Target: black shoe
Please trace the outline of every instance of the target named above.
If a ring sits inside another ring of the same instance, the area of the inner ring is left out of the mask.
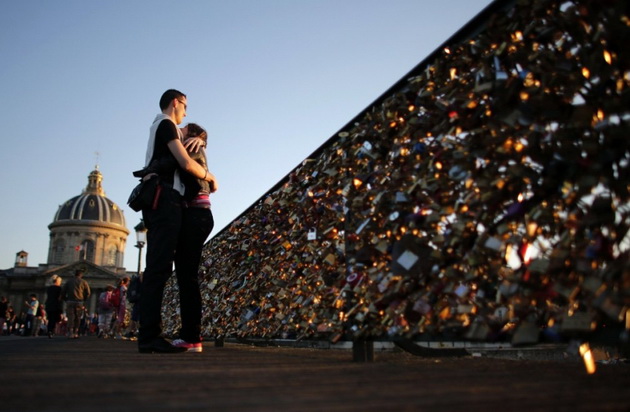
[[[138,349],[140,353],[180,353],[188,351],[186,348],[176,347],[163,338],[156,338],[148,344],[139,344]]]

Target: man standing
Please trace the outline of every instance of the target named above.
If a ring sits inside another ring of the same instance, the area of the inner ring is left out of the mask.
[[[200,179],[210,182],[216,187],[215,177],[189,156],[181,140],[181,132],[178,126],[186,115],[187,97],[179,91],[171,89],[163,93],[159,103],[162,112],[156,117],[150,129],[145,166],[149,166],[153,160],[161,165],[155,172],[159,177],[161,190],[153,206],[142,210],[143,219],[147,228],[147,244],[146,265],[139,305],[140,324],[138,340],[139,353],[159,352],[164,353],[185,352],[188,348],[175,346],[161,336],[161,311],[164,288],[171,275],[177,242],[181,226],[182,215],[181,206],[185,188],[180,179],[180,171],[187,172]],[[146,176],[145,179],[151,178],[153,173]]]
[[[68,319],[68,337],[72,339],[78,339],[81,319],[84,311],[84,302],[90,297],[91,291],[89,284],[83,278],[84,269],[76,269],[74,277],[66,282],[62,289],[62,298],[66,303],[66,312]]]
[[[25,327],[23,335],[26,336],[30,336],[32,332],[33,327],[35,323],[35,319],[39,306],[39,302],[35,294],[31,294],[29,300],[24,302],[26,307],[28,308],[26,312],[25,323]]]

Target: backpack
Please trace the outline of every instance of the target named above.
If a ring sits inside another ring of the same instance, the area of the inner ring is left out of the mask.
[[[112,292],[111,297],[111,302],[112,306],[116,308],[120,307],[121,299],[121,294],[120,287],[118,287]]]
[[[99,308],[103,310],[110,310],[114,307],[113,306],[111,302],[111,296],[113,295],[113,291],[112,293],[107,293],[109,292],[105,291],[100,294],[99,299]]]
[[[135,274],[131,279],[128,287],[127,294],[127,298],[130,303],[135,303],[139,302],[140,295],[141,289],[141,285],[142,285],[140,277]]]

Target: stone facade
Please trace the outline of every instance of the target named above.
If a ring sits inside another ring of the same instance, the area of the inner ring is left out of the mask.
[[[60,205],[49,228],[50,236],[47,263],[36,266],[28,266],[28,253],[24,251],[17,252],[15,264],[13,268],[0,271],[0,296],[6,296],[18,315],[25,309],[24,302],[29,294],[36,294],[41,304],[46,302],[46,289],[53,274],[61,276],[64,282],[73,277],[75,270],[80,268],[85,270],[84,278],[92,287],[92,295],[87,305],[90,314],[95,313],[98,295],[110,284],[115,285],[120,278],[131,275],[124,268],[124,252],[129,231],[126,226],[124,214],[117,204],[106,197],[102,185],[103,176],[97,168],[88,175],[88,184],[81,194],[72,198]]]

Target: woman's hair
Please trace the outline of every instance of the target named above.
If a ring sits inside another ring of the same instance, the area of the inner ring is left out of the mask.
[[[196,137],[200,138],[205,142],[207,142],[207,134],[206,130],[202,128],[202,127],[195,123],[189,123],[187,126],[187,136],[185,137]]]

